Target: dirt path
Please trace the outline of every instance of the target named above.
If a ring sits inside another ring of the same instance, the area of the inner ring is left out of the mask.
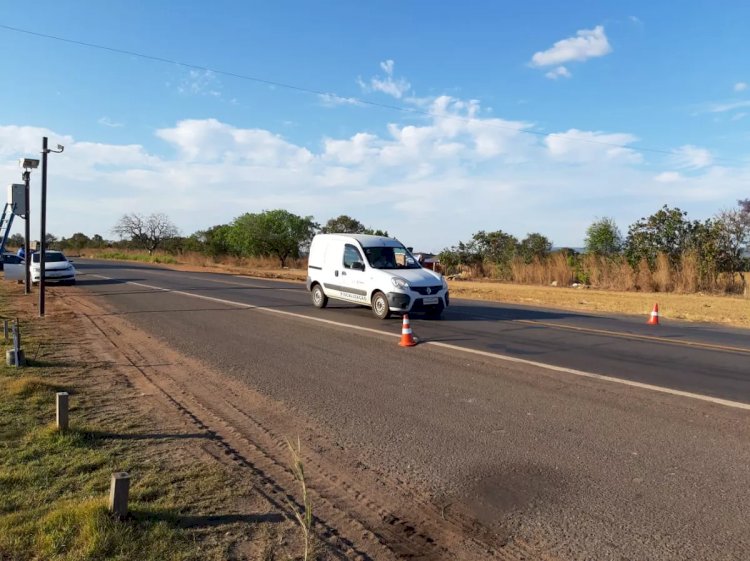
[[[79,289],[52,289],[51,295],[76,313],[98,355],[111,357],[112,363],[125,365],[123,375],[144,394],[151,395],[159,417],[181,422],[197,431],[209,433],[212,438],[201,445],[202,450],[219,462],[254,482],[254,488],[277,513],[288,513],[288,501],[299,506],[298,487],[289,469],[288,439],[301,439],[306,477],[312,499],[315,532],[326,553],[321,557],[365,560],[412,559],[478,560],[483,559],[549,559],[529,544],[505,540],[500,536],[490,534],[455,509],[431,503],[428,496],[405,481],[369,469],[357,460],[355,451],[348,450],[329,437],[323,429],[303,417],[204,364],[180,354],[137,329]],[[253,558],[251,544],[243,548]],[[192,445],[178,441],[176,447]]]

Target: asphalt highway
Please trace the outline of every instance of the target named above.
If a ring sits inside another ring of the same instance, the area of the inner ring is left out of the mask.
[[[750,331],[716,326],[663,320],[659,326],[646,325],[646,318],[604,316],[495,303],[454,299],[441,320],[432,321],[417,315],[411,318],[412,328],[421,341],[441,343],[678,390],[750,404]],[[249,306],[256,306],[398,334],[401,328],[401,318],[396,316],[384,322],[373,317],[369,309],[333,301],[323,310],[314,309],[304,285],[216,274],[175,272],[142,265],[82,262],[77,263],[80,272],[112,277],[118,282],[135,282],[167,290],[179,291]],[[79,283],[86,285],[106,280],[83,276]],[[154,288],[132,286],[131,292]]]
[[[711,326],[664,321],[659,327],[645,325],[645,318],[599,316],[456,299],[440,321],[412,317],[412,328],[423,343],[409,350],[396,346],[401,320],[377,321],[368,309],[336,303],[321,311],[313,307],[303,285],[225,275],[173,271],[144,265],[79,260],[79,287],[137,326],[184,353],[200,359],[325,427],[340,446],[356,451],[364,464],[426,490],[435,500],[469,512],[494,532],[526,540],[559,559],[750,559],[750,394],[750,332]],[[622,384],[616,380],[646,384],[654,388]]]

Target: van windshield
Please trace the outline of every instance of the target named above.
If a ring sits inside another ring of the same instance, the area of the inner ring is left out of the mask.
[[[421,267],[417,261],[405,247],[363,247],[367,259],[371,267],[378,269],[419,269]]]

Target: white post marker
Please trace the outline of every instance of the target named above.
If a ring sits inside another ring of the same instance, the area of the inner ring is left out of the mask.
[[[63,431],[68,430],[69,423],[68,418],[68,414],[69,394],[66,392],[58,392],[56,395],[56,423],[58,430]]]

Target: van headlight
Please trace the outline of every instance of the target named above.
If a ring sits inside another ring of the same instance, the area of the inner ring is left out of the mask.
[[[403,290],[409,290],[410,287],[408,282],[404,279],[399,277],[392,277],[391,280],[392,284],[397,288]]]

